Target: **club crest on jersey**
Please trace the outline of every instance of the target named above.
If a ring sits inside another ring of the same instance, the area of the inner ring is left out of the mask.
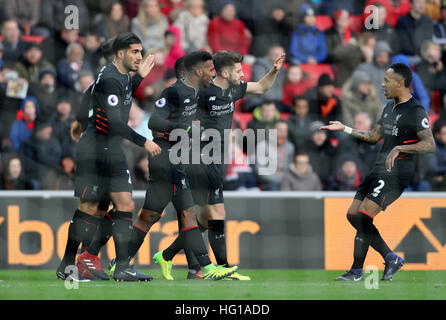
[[[159,108],[163,108],[166,104],[166,99],[164,98],[162,98],[160,99],[155,102],[155,106]]]
[[[118,103],[118,97],[115,95],[113,94],[108,96],[107,101],[110,106],[116,106]]]
[[[426,116],[422,121],[422,127],[428,129],[429,127],[429,120]]]

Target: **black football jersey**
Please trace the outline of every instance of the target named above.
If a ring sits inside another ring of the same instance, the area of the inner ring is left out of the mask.
[[[234,111],[236,102],[245,96],[247,88],[247,83],[243,81],[238,85],[232,85],[225,90],[218,86],[212,83],[207,87],[200,88],[198,103],[199,107],[197,117],[203,130],[210,129],[214,129],[218,130],[222,139],[221,142],[224,143],[224,129],[231,129]]]
[[[167,141],[171,131],[178,128],[186,129],[192,125],[192,121],[196,118],[198,92],[192,87],[185,84],[183,80],[177,80],[174,84],[163,90],[159,98],[155,103],[155,109],[150,118],[148,124],[149,128],[162,134],[162,137],[155,138],[155,140]]]
[[[85,114],[88,110],[89,114],[87,127],[84,132],[79,143],[79,150],[89,153],[122,153],[122,143],[123,137],[142,147],[147,139],[140,135],[128,126],[129,113],[132,102],[132,95],[142,80],[142,76],[136,75],[132,78],[129,74],[122,74],[113,63],[109,63],[101,69],[93,85],[88,89],[84,95],[88,95],[83,100],[78,120],[85,123]]]
[[[383,127],[384,136],[383,134],[384,141],[381,150],[377,158],[377,165],[385,165],[386,158],[389,153],[395,146],[413,144],[418,142],[417,132],[430,128],[429,123],[429,119],[425,110],[419,102],[412,97],[408,101],[398,104],[392,101],[387,104],[384,109],[381,117],[377,123]],[[395,161],[396,166],[409,162],[413,162],[413,154],[400,153],[397,160],[404,160],[402,161]]]

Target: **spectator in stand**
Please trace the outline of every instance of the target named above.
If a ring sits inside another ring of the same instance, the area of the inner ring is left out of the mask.
[[[134,165],[134,169],[132,171],[132,179],[131,179],[134,191],[135,190],[146,190],[148,181],[149,181],[149,161],[146,152],[139,152]]]
[[[276,122],[280,120],[280,114],[276,107],[274,101],[264,100],[259,107],[255,108],[253,112],[253,118],[247,125],[247,129],[252,129],[256,134],[256,146],[259,141],[257,136],[257,132],[260,128],[266,130],[265,135],[267,138],[269,129],[274,129]],[[259,138],[265,138],[264,136]]]
[[[381,147],[382,143],[380,142],[374,145],[365,142],[354,138],[350,135],[342,135],[339,142],[338,147],[338,154],[346,155],[350,155],[359,161],[357,161],[358,168],[361,173],[363,177],[367,176],[369,172],[373,169],[377,155]],[[370,131],[372,128],[372,121],[367,113],[358,113],[354,118],[353,128],[357,130]]]
[[[433,90],[440,90],[446,87],[446,72],[442,60],[442,54],[440,45],[430,40],[423,43],[421,50],[422,61],[415,66],[415,71],[420,77],[427,90],[428,90],[430,95]]]
[[[357,114],[364,112],[368,114],[372,122],[372,126],[374,126],[380,118],[382,113],[382,106],[376,89],[371,82],[371,78],[365,71],[358,70],[353,73],[351,78],[345,83],[342,89],[342,96],[341,100],[342,104],[343,123],[348,126],[352,127],[354,123],[354,119]]]
[[[294,31],[291,38],[290,50],[291,58],[291,62],[295,64],[300,64],[302,63],[315,65],[316,64],[321,63],[327,58],[327,47],[324,33],[320,31],[316,26],[316,20],[314,10],[309,4],[302,6],[302,19],[303,23],[300,23]]]
[[[261,104],[262,100],[267,100],[274,101],[280,112],[289,112],[289,107],[285,106],[282,106],[283,88],[283,83],[284,85],[286,70],[281,69],[278,73],[276,80],[271,88],[263,95],[247,95],[245,99],[245,110],[250,112]],[[267,56],[256,59],[252,67],[251,81],[259,81],[272,67],[274,63],[285,51],[283,47],[278,46],[274,46],[269,49]]]
[[[72,43],[67,47],[66,54],[66,58],[60,60],[57,66],[57,79],[59,84],[66,89],[72,90],[76,91],[75,85],[79,78],[80,71],[86,70],[91,71],[91,67],[88,63],[84,62],[84,50],[82,46],[78,43]]]
[[[290,164],[288,169],[282,179],[280,186],[280,191],[321,191],[321,186],[320,179],[311,167],[309,155],[305,152],[297,152],[294,156],[293,162]]]
[[[273,45],[277,45],[287,49],[288,50],[290,46],[290,36],[293,30],[290,24],[286,20],[286,15],[287,13],[284,8],[280,3],[274,3],[269,11],[269,15],[265,17],[259,18],[256,21],[254,30],[253,41],[251,48],[251,53],[256,57],[262,57],[267,55],[268,48]]]
[[[433,130],[436,145],[435,160],[435,171],[434,175],[431,180],[431,183],[434,191],[446,191],[446,123],[444,120],[440,120],[435,122]]]
[[[41,46],[43,54],[43,57],[51,63],[52,65],[57,66],[58,62],[66,57],[66,53],[67,49],[70,44],[78,42],[79,38],[79,30],[75,29],[67,29],[63,26],[59,33],[51,37],[46,38],[42,41]]]
[[[386,6],[381,3],[374,4],[378,9],[378,28],[367,28],[365,25],[363,30],[366,30],[373,33],[375,35],[376,41],[383,41],[387,42],[390,46],[393,52],[399,52],[399,40],[397,37],[394,27],[390,26],[386,21],[388,14]]]
[[[442,46],[443,53],[446,49],[446,0],[442,0],[441,2],[440,13],[441,16],[439,20],[435,22],[433,31],[434,33],[433,37],[433,41]],[[443,54],[444,59],[446,55]]]
[[[409,13],[399,18],[395,28],[397,36],[399,40],[399,50],[398,52],[407,56],[411,65],[417,64],[421,60],[420,55],[421,44],[426,40],[431,40],[433,37],[433,21],[423,13],[426,5],[426,0],[411,0],[411,9]]]
[[[328,1],[319,1],[317,2],[322,2],[320,9],[320,13],[326,15],[333,16],[337,10],[343,9],[351,13],[352,14],[358,15],[362,13],[364,6],[364,1],[362,0],[330,0]]]
[[[98,33],[103,39],[110,39],[116,37],[118,34],[129,31],[130,27],[130,21],[128,17],[124,11],[123,4],[119,1],[114,1],[110,6],[106,12],[100,16],[96,24],[95,29]]]
[[[381,4],[385,7],[387,12],[386,19],[386,23],[392,27],[395,27],[399,18],[405,15],[410,11],[411,7],[410,0],[368,0],[365,6]]]
[[[420,103],[425,109],[427,113],[430,113],[431,106],[430,105],[430,96],[420,77],[416,72],[412,71],[412,78],[411,91],[414,98],[420,102]],[[397,54],[392,59],[392,63],[402,63],[406,65],[410,68],[409,60],[406,56],[402,54]]]
[[[302,95],[294,97],[293,109],[293,113],[288,121],[288,137],[290,142],[294,145],[296,150],[299,150],[303,148],[306,141],[310,139],[310,125],[314,119],[310,116],[309,111],[309,105],[308,101],[306,97]]]
[[[39,21],[40,13],[40,4],[38,1],[30,0],[16,0],[12,1],[5,1],[3,4],[4,15],[6,20],[16,20],[20,28],[24,35],[38,34],[39,32],[36,33],[36,26]]]
[[[55,71],[51,68],[42,68],[39,73],[39,83],[30,83],[29,95],[36,97],[40,108],[40,112],[39,116],[43,119],[50,119],[54,115],[55,111],[55,107],[57,102],[57,98],[59,94],[56,85],[56,75]]]
[[[267,139],[258,142],[256,146],[257,154],[265,155],[266,159],[274,162],[277,166],[273,174],[269,175],[262,175],[260,169],[263,167],[267,167],[271,165],[270,161],[266,164],[260,163],[257,158],[256,165],[257,180],[260,184],[262,190],[267,191],[275,191],[280,190],[280,185],[286,172],[293,160],[294,150],[294,146],[289,142],[287,137],[288,131],[288,127],[286,122],[280,120],[276,122],[274,127],[277,131],[277,143],[272,143]]]
[[[29,137],[32,133],[34,129],[35,121],[39,113],[39,106],[36,98],[32,96],[29,96],[22,100],[19,112],[17,112],[16,119],[12,125],[11,130],[10,137],[14,150],[18,151],[20,144]]]
[[[0,180],[0,190],[33,190],[34,187],[31,181],[26,178],[23,172],[22,161],[18,155],[14,154],[4,159],[3,164],[3,173]]]
[[[303,150],[309,154],[310,158],[310,163],[314,171],[318,176],[320,178],[322,189],[324,188],[330,176],[333,174],[337,151],[330,142],[325,131],[318,129],[325,124],[319,121],[314,121],[310,126],[310,138],[305,144]]]
[[[44,179],[46,175],[58,170],[62,156],[62,150],[58,142],[51,137],[52,129],[50,122],[39,122],[38,118],[35,129],[32,135],[22,143],[19,149],[19,155],[20,155],[24,165],[25,176],[33,181],[33,184],[39,188],[35,189],[45,189]]]
[[[76,29],[78,33],[82,36],[86,34],[89,28],[90,18],[89,10],[86,5],[87,0],[45,0],[41,2],[40,20],[38,26],[45,28],[47,33],[49,33],[52,37],[61,33],[64,28],[67,15],[65,11],[68,6],[74,6],[78,9],[79,25],[79,29]],[[94,0],[93,2],[98,3],[98,0]],[[55,64],[57,61],[50,61]]]
[[[40,71],[44,68],[50,68],[54,70],[54,66],[42,57],[42,51],[38,43],[31,42],[26,45],[23,55],[17,64],[16,68],[18,72],[20,77],[24,78],[30,83],[39,83],[39,75]]]
[[[58,142],[61,147],[63,154],[70,154],[74,156],[76,153],[76,146],[74,141],[71,137],[70,131],[71,123],[75,120],[72,111],[72,106],[70,101],[65,97],[59,98],[56,108],[57,114],[53,118],[51,122],[52,128],[52,137]]]
[[[300,66],[296,65],[290,65],[286,72],[286,77],[283,88],[283,96],[282,103],[287,106],[292,107],[294,101],[294,97],[302,95],[305,95],[308,90],[312,88],[313,85],[308,74],[302,70]]]
[[[1,71],[0,72],[0,137],[9,137],[12,124],[16,119],[16,114],[20,107],[21,103],[21,99],[14,97],[9,96],[7,92],[8,83],[11,81],[17,81],[26,82],[26,80],[22,78],[19,78],[16,69],[16,63],[9,61],[5,62]]]
[[[173,24],[181,30],[181,48],[187,52],[191,52],[197,50],[210,50],[207,40],[207,32],[209,23],[209,19],[204,10],[204,0],[187,0],[185,3],[185,9],[180,12],[177,18]]]
[[[178,17],[179,13],[182,11],[183,7],[183,1],[181,0],[158,0],[161,10],[162,14],[168,18],[169,25],[173,23]]]
[[[325,32],[327,52],[327,57],[326,62],[331,63],[335,63],[336,61],[335,53],[339,48],[341,46],[345,46],[356,41],[356,33],[349,27],[350,23],[350,15],[348,11],[344,9],[336,10],[333,16],[333,20],[334,24],[332,28],[331,28]]]
[[[97,72],[102,68],[101,61],[102,57],[103,57],[101,49],[101,41],[99,33],[93,31],[89,31],[85,37],[83,42],[84,50],[84,61],[94,68],[94,71]]]
[[[3,38],[2,42],[3,48],[3,61],[10,61],[17,62],[22,55],[24,51],[26,44],[24,41],[20,40],[20,32],[18,24],[15,20],[5,20],[2,25],[2,34]]]
[[[336,171],[329,179],[325,188],[325,190],[332,191],[356,191],[361,182],[362,177],[361,173],[358,168],[357,164],[357,160],[350,156],[347,155],[342,157],[340,164]]]
[[[223,50],[236,51],[243,55],[248,54],[252,35],[249,32],[242,21],[236,18],[236,9],[233,3],[226,3],[223,7],[219,16],[212,19],[209,24],[207,34],[208,43],[211,49],[214,53]]]
[[[57,176],[54,177],[50,175],[46,177],[51,190],[74,190],[75,168],[75,163],[73,157],[70,155],[64,155],[61,160],[60,167],[57,173]],[[48,179],[54,179],[53,182]]]
[[[310,113],[313,118],[327,124],[331,121],[342,121],[342,105],[339,97],[335,95],[334,90],[334,82],[328,74],[325,73],[320,76],[318,80],[317,86],[314,91],[309,91],[310,100]]]
[[[357,70],[360,70],[365,72],[371,77],[371,81],[377,91],[380,98],[381,103],[383,106],[387,103],[387,99],[384,95],[381,84],[384,78],[384,75],[388,68],[390,64],[392,51],[390,47],[386,42],[382,41],[378,41],[376,44],[373,57],[373,61],[370,63],[364,63],[358,66]]]
[[[362,33],[358,36],[358,41],[337,47],[334,52],[333,55],[337,70],[335,75],[335,79],[334,83],[336,87],[341,88],[344,84],[351,76],[355,69],[362,63],[371,62],[373,58],[373,52],[376,44],[376,40],[373,34],[367,31]]]
[[[3,45],[1,41],[0,43],[0,69],[1,71],[4,62],[3,57],[4,46]]]
[[[165,57],[165,64],[167,69],[173,69],[177,60],[178,59],[185,55],[185,51],[181,47],[181,32],[179,28],[174,26],[171,26],[166,30],[165,35],[164,51]]]
[[[158,48],[163,48],[164,44],[164,35],[169,25],[166,17],[162,13],[157,0],[144,0],[141,4],[139,8],[137,17],[133,18],[131,24],[131,31],[135,33],[141,39],[144,49],[149,51]]]

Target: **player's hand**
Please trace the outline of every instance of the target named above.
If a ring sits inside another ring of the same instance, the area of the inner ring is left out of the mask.
[[[342,131],[345,129],[345,125],[338,121],[331,121],[330,120],[329,125],[327,125],[320,127],[320,130],[337,131]]]
[[[154,59],[155,61],[155,56],[152,54],[148,54],[143,60],[140,66],[137,71],[140,76],[144,78],[145,77],[148,75],[154,66],[155,64]]]
[[[285,60],[286,55],[287,54],[283,53],[282,54],[274,63],[273,68],[276,70],[280,70],[282,67]]]
[[[164,134],[158,131],[152,130],[152,134],[154,138],[155,137],[161,138],[165,135]]]
[[[82,135],[82,128],[81,124],[77,121],[75,119],[72,124],[70,130],[71,136],[74,141],[79,142],[80,139]]]
[[[148,139],[147,139],[145,144],[144,145],[145,150],[149,152],[149,154],[153,157],[155,157],[161,153],[161,149],[157,144],[152,141]]]
[[[396,146],[391,150],[386,159],[386,168],[389,173],[394,166],[394,163],[400,152],[398,146]]]

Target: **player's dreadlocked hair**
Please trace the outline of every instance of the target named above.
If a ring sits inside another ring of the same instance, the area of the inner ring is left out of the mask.
[[[243,59],[243,55],[237,52],[229,51],[220,51],[216,53],[215,53],[213,57],[214,68],[215,68],[217,74],[221,73],[223,69],[228,67],[231,68],[237,63],[242,63]]]

